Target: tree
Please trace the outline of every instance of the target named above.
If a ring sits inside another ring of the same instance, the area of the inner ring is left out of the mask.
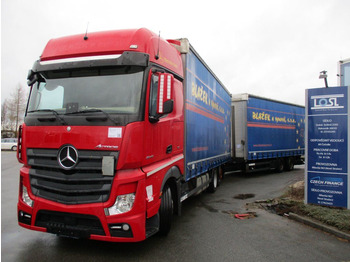
[[[12,126],[9,119],[9,104],[8,99],[5,99],[1,106],[1,136],[2,138],[15,137],[16,133],[15,135],[14,129],[13,131],[11,127]]]
[[[8,127],[7,129],[14,131],[16,136],[17,136],[17,131],[19,126],[22,122],[24,117],[24,111],[25,113],[27,95],[24,89],[21,84],[18,84],[16,89],[11,95],[11,96],[10,100],[7,100],[6,105],[7,109],[6,107],[8,122]],[[4,116],[5,120],[6,116]],[[3,117],[3,113],[2,116]]]
[[[5,101],[2,103],[1,108],[1,130],[5,130],[7,129],[8,115],[8,102],[6,98]]]

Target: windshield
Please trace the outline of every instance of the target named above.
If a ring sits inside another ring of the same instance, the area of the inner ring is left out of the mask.
[[[33,85],[29,101],[27,114],[41,114],[51,112],[60,115],[70,117],[77,116],[84,113],[97,113],[101,112],[113,115],[140,115],[141,107],[142,81],[143,83],[144,68],[127,66],[123,67],[88,69],[57,71],[49,71],[40,74],[40,80]]]

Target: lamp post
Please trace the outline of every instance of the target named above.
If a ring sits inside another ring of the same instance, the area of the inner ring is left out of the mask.
[[[320,74],[319,79],[324,79],[326,89],[327,87],[328,89],[327,74],[326,75],[327,71],[324,70],[325,71],[321,71]]]

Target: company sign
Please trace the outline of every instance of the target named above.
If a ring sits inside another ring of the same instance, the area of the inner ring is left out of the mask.
[[[320,110],[327,109],[337,109],[344,108],[344,106],[339,104],[338,98],[344,98],[344,95],[342,94],[332,94],[328,95],[325,95],[313,96],[312,95],[311,100],[313,100],[313,106],[310,108],[313,110],[322,109]]]
[[[305,170],[306,188],[305,192],[306,194],[305,201],[309,203],[350,208],[349,179],[349,159],[350,155],[349,122],[349,87],[336,87],[332,88],[323,88],[306,90],[306,107],[307,111],[306,124],[306,140],[307,144],[306,151],[306,166]]]

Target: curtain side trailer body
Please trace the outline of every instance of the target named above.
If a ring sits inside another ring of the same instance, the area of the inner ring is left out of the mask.
[[[240,169],[246,171],[253,171],[265,169],[274,169],[280,172],[293,169],[294,165],[303,163],[303,159],[305,147],[304,143],[305,121],[304,122],[305,108],[301,106],[260,97],[249,94],[240,94],[232,96],[232,107],[233,125],[232,146],[233,164],[236,169]]]

